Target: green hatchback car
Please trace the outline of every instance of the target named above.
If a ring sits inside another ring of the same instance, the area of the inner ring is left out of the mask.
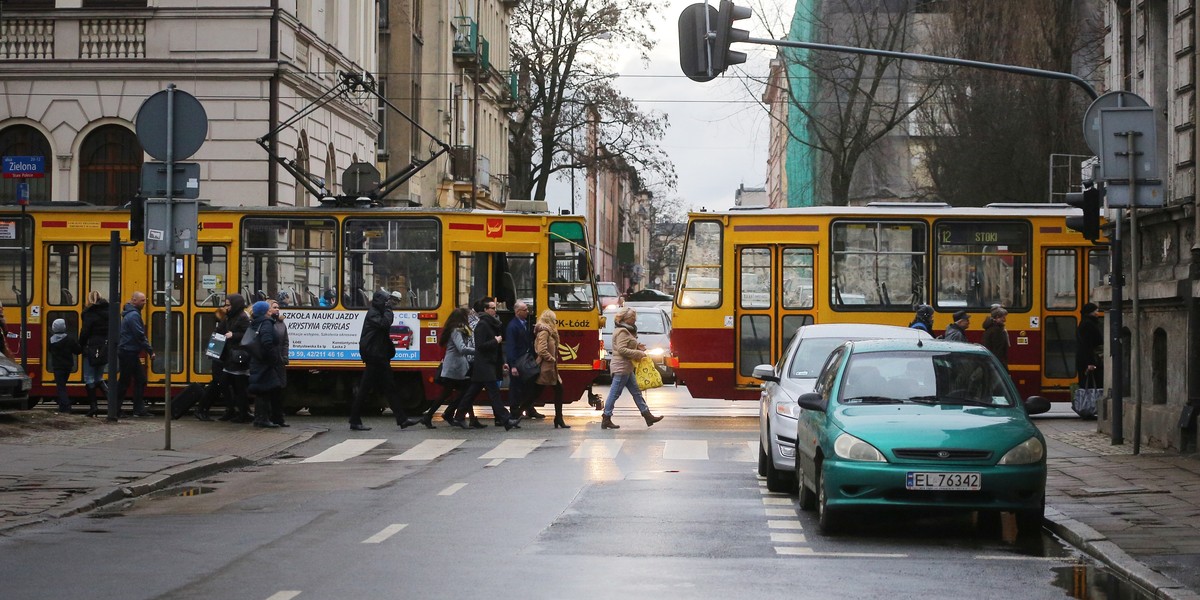
[[[799,396],[796,471],[801,509],[818,511],[819,528],[825,535],[836,531],[848,512],[866,509],[907,509],[934,515],[957,511],[1014,512],[1021,531],[1040,531],[1044,511],[1047,470],[1045,440],[1028,415],[1049,411],[1049,401],[1037,395],[1022,401],[1008,373],[990,352],[978,345],[936,340],[868,340],[848,342],[831,352],[819,376],[813,392]]]

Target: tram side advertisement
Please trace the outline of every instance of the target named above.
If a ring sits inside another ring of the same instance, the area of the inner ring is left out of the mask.
[[[320,311],[282,310],[287,323],[290,345],[289,360],[329,360],[360,361],[358,347],[361,330],[367,313],[358,311]],[[406,361],[416,361],[420,359],[420,326],[417,312],[395,312],[390,337],[397,350],[393,360]]]

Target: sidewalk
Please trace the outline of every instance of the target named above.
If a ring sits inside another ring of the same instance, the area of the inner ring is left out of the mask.
[[[66,416],[36,411],[16,413],[18,420],[37,419],[36,427],[22,428],[13,424],[8,414],[0,425],[0,535],[11,529],[84,512],[127,497],[140,496],[219,471],[244,466],[301,443],[326,430],[318,427],[294,427],[278,429],[259,429],[248,426],[183,419],[172,422],[171,450],[164,450],[164,424],[161,416],[150,419],[124,419],[114,425],[77,415]]]
[[[1095,422],[1060,416],[1035,416],[1035,421],[1048,440],[1049,461],[1046,524],[1054,533],[1090,554],[1159,598],[1200,599],[1200,466],[1200,459],[1142,447],[1142,455],[1132,456],[1132,443],[1112,447],[1108,436],[1097,432]],[[0,535],[14,528],[84,512],[123,498],[143,495],[223,470],[251,464],[325,432],[325,428],[297,426],[265,430],[247,426],[183,419],[172,422],[172,451],[165,451],[162,418],[125,420],[113,425],[79,416],[61,417],[48,412],[63,430],[46,423],[27,435],[13,435],[14,428],[0,421]]]
[[[1092,555],[1157,597],[1179,599],[1200,597],[1200,457],[1165,452],[1142,445],[1141,454],[1132,455],[1132,440],[1113,447],[1110,436],[1096,431],[1096,421],[1085,421],[1072,417],[1034,417],[1035,422],[1049,442],[1046,525],[1064,540]]]

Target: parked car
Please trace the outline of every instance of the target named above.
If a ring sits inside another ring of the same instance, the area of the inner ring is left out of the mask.
[[[620,296],[620,292],[615,282],[609,282],[597,282],[596,285],[602,311],[606,310],[611,306],[617,305]]]
[[[660,308],[650,307],[634,307],[637,316],[636,323],[639,342],[646,346],[646,352],[653,361],[664,383],[675,383],[675,374],[673,365],[673,354],[670,341],[671,325],[670,313]],[[609,370],[609,362],[612,352],[612,338],[615,322],[615,318],[618,306],[605,311],[605,324],[601,331],[603,368],[597,379],[605,383],[611,381]]]
[[[0,409],[7,409],[24,410],[32,408],[35,402],[31,400],[29,395],[32,385],[31,378],[22,370],[21,366],[5,355],[0,354]]]
[[[1040,532],[1044,515],[1047,469],[1045,440],[1028,416],[1050,410],[1049,401],[1037,395],[1022,401],[1008,372],[985,347],[941,340],[851,340],[833,351],[819,374],[813,391],[799,396],[796,472],[801,509],[818,511],[818,527],[823,534],[835,533],[848,514],[856,510],[904,509],[935,516],[957,511],[1014,512],[1020,533]]]
[[[753,376],[764,381],[759,404],[759,420],[760,436],[758,473],[765,478],[769,491],[796,493],[796,481],[794,477],[795,439],[796,422],[799,411],[797,400],[800,395],[812,391],[818,373],[831,351],[847,341],[882,338],[933,339],[923,330],[887,325],[834,323],[799,326],[777,365],[760,365],[754,369]]]

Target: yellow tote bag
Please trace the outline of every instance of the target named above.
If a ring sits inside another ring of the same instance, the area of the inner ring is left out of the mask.
[[[643,391],[663,386],[663,382],[661,376],[655,367],[653,360],[648,357],[644,357],[635,363],[635,377],[639,389]]]

